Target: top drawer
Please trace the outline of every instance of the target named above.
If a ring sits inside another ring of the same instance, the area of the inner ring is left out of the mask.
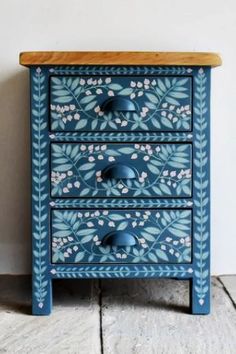
[[[50,76],[50,118],[52,131],[114,131],[169,131],[171,132],[192,131],[192,77],[165,76],[91,76]]]

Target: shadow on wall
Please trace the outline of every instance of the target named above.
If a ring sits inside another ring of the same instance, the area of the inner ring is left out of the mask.
[[[31,260],[30,251],[31,240],[30,233],[31,226],[30,221],[30,133],[29,106],[29,73],[26,68],[22,70],[7,78],[7,80],[0,82],[0,115],[1,119],[0,142],[0,159],[1,163],[0,184],[0,273],[10,272],[15,273],[29,273]]]

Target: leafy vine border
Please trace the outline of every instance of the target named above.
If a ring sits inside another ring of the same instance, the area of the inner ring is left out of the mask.
[[[106,208],[112,207],[136,208],[157,207],[161,207],[165,208],[170,207],[174,207],[185,208],[190,207],[194,204],[191,200],[185,199],[162,199],[164,200],[156,199],[126,199],[128,200],[120,199],[86,199],[72,200],[68,199],[66,200],[58,199],[53,200],[49,203],[51,207],[59,208],[63,207],[64,208],[97,208],[106,206]]]
[[[97,142],[109,142],[107,141],[116,142],[127,142],[127,141],[131,142],[135,141],[140,142],[182,142],[191,141],[193,135],[190,133],[161,133],[157,134],[145,133],[88,133],[55,133],[48,135],[51,140],[62,141],[66,141]]]
[[[32,71],[32,108],[31,112],[32,116],[32,194],[32,210],[33,222],[32,226],[33,236],[33,283],[34,299],[37,303],[38,308],[42,310],[45,306],[45,303],[48,290],[47,267],[48,248],[46,239],[47,235],[47,228],[48,212],[46,206],[48,197],[47,184],[47,165],[48,161],[47,154],[47,143],[45,140],[45,134],[47,131],[47,122],[45,118],[46,110],[46,76],[40,67],[38,67]]]
[[[158,75],[162,74],[171,75],[190,75],[194,71],[190,68],[184,67],[173,67],[175,66],[170,67],[134,66],[78,66],[80,67],[72,66],[56,66],[50,68],[49,71],[51,74],[66,75],[72,74],[89,75],[111,75],[109,74],[118,75],[127,75],[127,74],[131,75],[150,74],[148,75],[154,74]]]
[[[197,294],[199,306],[203,306],[209,293],[209,279],[210,275],[209,268],[209,199],[209,175],[208,152],[209,148],[208,127],[209,124],[208,119],[209,110],[207,101],[208,97],[207,92],[207,76],[204,70],[201,67],[195,77],[195,82],[196,86],[195,91],[195,104],[194,108],[195,118],[194,122],[195,136],[194,142],[195,152],[195,157],[193,162],[196,169],[194,180],[194,186],[195,190],[194,195],[194,201],[195,211],[194,220],[196,225],[194,235],[195,244],[194,259],[195,259],[194,274],[196,280],[194,283],[194,290]]]
[[[153,278],[165,276],[166,277],[175,277],[188,278],[192,276],[193,270],[191,267],[181,266],[155,266],[151,265],[127,266],[102,266],[97,266],[67,267],[61,266],[53,267],[50,271],[53,277],[58,278],[140,278],[144,277],[149,278]]]

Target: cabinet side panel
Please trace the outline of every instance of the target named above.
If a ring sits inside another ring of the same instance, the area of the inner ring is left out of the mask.
[[[51,307],[51,280],[48,275],[49,255],[49,215],[48,208],[49,196],[48,165],[49,147],[47,134],[48,124],[48,91],[47,68],[33,67],[31,70],[31,123],[32,155],[32,310],[35,315],[45,315],[50,313]]]
[[[193,210],[194,232],[193,246],[194,266],[194,270],[192,286],[192,313],[206,314],[209,313],[210,307],[210,68],[198,68],[194,77],[194,124],[193,161],[193,178],[194,182],[193,197],[194,206]]]

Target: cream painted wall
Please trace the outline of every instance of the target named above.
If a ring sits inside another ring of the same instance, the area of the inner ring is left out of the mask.
[[[212,274],[236,273],[236,195],[234,179],[236,175],[236,112],[235,108],[236,96],[236,72],[235,68],[236,48],[236,0],[181,0],[151,0],[147,1],[137,0],[72,0],[68,1],[58,0],[0,0],[0,117],[1,121],[0,138],[0,273],[30,273],[30,194],[29,121],[28,96],[29,90],[27,69],[18,65],[18,55],[20,51],[33,50],[136,50],[159,51],[219,51],[222,55],[224,65],[212,72],[212,268]]]

